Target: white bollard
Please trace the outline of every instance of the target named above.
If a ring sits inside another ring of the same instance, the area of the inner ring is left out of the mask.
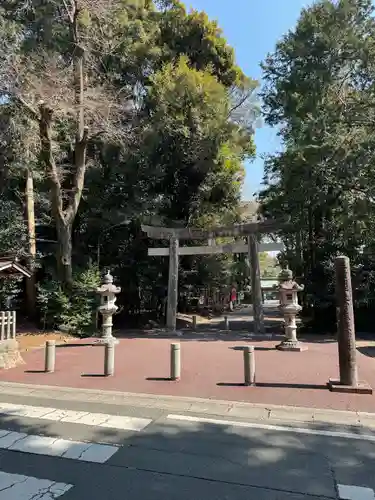
[[[243,350],[244,364],[244,386],[255,386],[255,351],[254,346],[245,346]]]
[[[180,380],[181,376],[181,353],[180,344],[175,343],[177,344],[171,344],[171,349],[170,356],[171,354],[170,364],[171,362],[170,369],[170,379],[176,381]]]
[[[54,340],[47,340],[45,346],[45,372],[48,373],[53,373],[55,370],[56,345]]]
[[[230,329],[230,325],[229,321],[228,316],[224,316],[224,329],[227,331],[231,330]]]
[[[197,327],[197,316],[195,315],[193,315],[192,320],[192,329],[195,331]]]
[[[111,340],[105,344],[104,355],[104,375],[107,376],[112,376],[114,375],[115,363],[115,343]]]

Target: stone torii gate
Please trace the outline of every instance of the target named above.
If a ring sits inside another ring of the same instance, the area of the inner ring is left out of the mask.
[[[142,231],[146,233],[149,238],[160,240],[169,240],[170,244],[169,248],[148,248],[148,256],[169,256],[168,300],[167,305],[167,329],[176,330],[176,322],[178,298],[178,275],[179,255],[209,255],[227,253],[248,253],[250,266],[254,324],[254,333],[264,333],[264,325],[259,258],[259,251],[272,251],[283,250],[284,246],[278,243],[272,243],[259,245],[256,237],[256,233],[271,233],[285,224],[281,221],[269,220],[264,221],[237,225],[226,227],[220,227],[208,230],[203,230],[191,228],[171,228],[142,225]],[[235,236],[247,236],[248,241],[246,245],[238,243],[221,245],[213,245],[194,247],[179,247],[179,240],[198,240],[205,239],[209,241],[217,237],[233,237]]]

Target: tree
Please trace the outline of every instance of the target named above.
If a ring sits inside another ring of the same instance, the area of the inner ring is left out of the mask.
[[[120,14],[126,14],[126,8],[119,2],[102,3],[96,0],[72,0],[65,2],[41,2],[34,0],[23,10],[18,2],[4,2],[2,23],[5,31],[2,40],[4,50],[0,70],[2,74],[2,95],[17,105],[32,119],[38,123],[39,131],[41,161],[50,184],[51,211],[54,219],[58,244],[58,265],[61,281],[69,285],[72,281],[72,236],[73,226],[83,192],[87,165],[87,151],[89,143],[96,135],[115,135],[122,120],[130,112],[126,108],[129,98],[116,92],[112,76],[103,71],[106,59],[110,56],[123,22]],[[105,33],[105,28],[112,31],[112,37]]]
[[[138,101],[140,120],[136,140],[128,155],[119,155],[117,150],[107,145],[100,155],[101,168],[88,172],[88,191],[83,205],[90,211],[81,219],[90,225],[83,230],[92,242],[99,239],[106,248],[106,255],[101,257],[102,264],[116,261],[119,247],[123,256],[124,268],[116,272],[128,277],[138,272],[137,282],[142,282],[144,274],[148,283],[154,283],[164,261],[160,259],[155,269],[147,257],[146,246],[133,232],[138,225],[125,225],[121,222],[146,219],[153,224],[183,224],[210,225],[238,221],[237,211],[243,174],[243,161],[254,154],[250,108],[246,100],[253,94],[256,83],[246,78],[237,67],[235,73],[243,83],[243,90],[235,91],[237,79],[228,81],[229,87],[225,87],[216,68],[217,61],[213,53],[204,55],[198,69],[194,62],[196,54],[194,48],[201,38],[210,38],[212,29],[205,15],[198,16],[175,6],[156,14],[161,27],[163,52],[154,47],[152,60],[155,70],[144,79],[140,78],[137,86],[142,88],[144,99]],[[224,269],[220,266],[221,257],[201,257],[197,259],[187,258],[181,260],[182,268],[180,282],[191,279],[198,266]],[[170,29],[171,16],[177,16],[180,24],[186,24],[182,31],[168,37],[164,31]],[[174,50],[175,40],[182,32],[189,33],[189,44],[179,46],[179,51]],[[213,41],[221,46],[224,40],[216,26]],[[232,51],[227,49],[231,56],[225,63],[229,73],[234,60]],[[210,273],[199,273],[204,284],[211,280]],[[249,113],[241,118],[241,107],[247,105]],[[225,258],[224,268],[229,268]],[[191,15],[196,20],[192,24]],[[207,51],[211,46],[207,42]]]
[[[7,181],[7,197],[12,198],[10,184],[17,184],[17,193],[24,195],[25,170],[33,174],[38,252],[42,262],[41,276],[53,281],[54,294],[64,302],[81,274],[96,262],[111,269],[120,278],[126,305],[137,295],[133,290],[143,289],[143,297],[150,295],[164,264],[150,262],[147,256],[147,242],[140,230],[140,222],[206,225],[239,220],[238,208],[244,161],[254,155],[253,122],[257,115],[255,92],[256,82],[246,77],[236,64],[233,49],[229,47],[218,26],[203,13],[189,12],[178,1],[90,0],[32,0],[26,4],[20,0],[3,0],[0,12],[0,90],[3,106],[9,108],[23,128],[20,135],[12,132],[4,147]],[[196,262],[183,262],[182,283],[191,266],[207,268],[207,281],[229,270],[230,262],[219,257],[203,258]],[[59,280],[50,268],[49,254],[56,253]],[[43,305],[52,292],[44,286]]]
[[[374,9],[371,0],[321,0],[303,11],[295,29],[283,37],[263,64],[265,83],[263,96],[265,119],[271,125],[277,126],[284,145],[284,151],[267,159],[265,173],[266,187],[260,196],[264,212],[274,216],[288,214],[293,229],[283,233],[287,249],[286,256],[295,272],[307,281],[308,301],[315,306],[332,301],[332,258],[339,253],[345,253],[359,263],[362,248],[369,240],[374,221],[375,178],[373,172],[375,136],[373,130],[374,116],[375,22],[373,16]]]
[[[160,215],[167,220],[177,220],[184,224],[191,224],[203,212],[202,205],[209,203],[211,209],[223,210],[238,197],[242,174],[241,155],[245,156],[247,152],[236,150],[239,131],[228,121],[229,103],[225,89],[210,72],[200,71],[190,68],[187,58],[183,58],[175,63],[169,64],[151,78],[151,88],[146,100],[149,124],[145,130],[143,151],[147,151],[149,162],[155,167],[155,193],[160,199]],[[249,156],[251,154],[251,138],[247,136]],[[234,191],[229,194],[230,188]]]

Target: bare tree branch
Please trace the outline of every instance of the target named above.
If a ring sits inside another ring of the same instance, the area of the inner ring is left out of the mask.
[[[48,171],[51,185],[52,208],[54,213],[60,220],[64,220],[63,207],[63,201],[59,176],[53,153],[52,138],[52,130],[53,110],[44,103],[42,102],[39,107],[40,113],[39,126],[40,130],[41,148],[42,157]]]

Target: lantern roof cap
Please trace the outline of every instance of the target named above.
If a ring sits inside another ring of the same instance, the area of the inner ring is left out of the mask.
[[[103,279],[103,283],[106,284],[112,284],[114,279],[113,280],[113,276],[110,274],[110,270],[109,269]]]
[[[114,279],[109,270],[108,270],[103,279],[103,282],[100,287],[97,288],[97,293],[101,293],[103,294],[108,293],[112,293],[116,294],[120,292],[121,288],[113,284]]]

